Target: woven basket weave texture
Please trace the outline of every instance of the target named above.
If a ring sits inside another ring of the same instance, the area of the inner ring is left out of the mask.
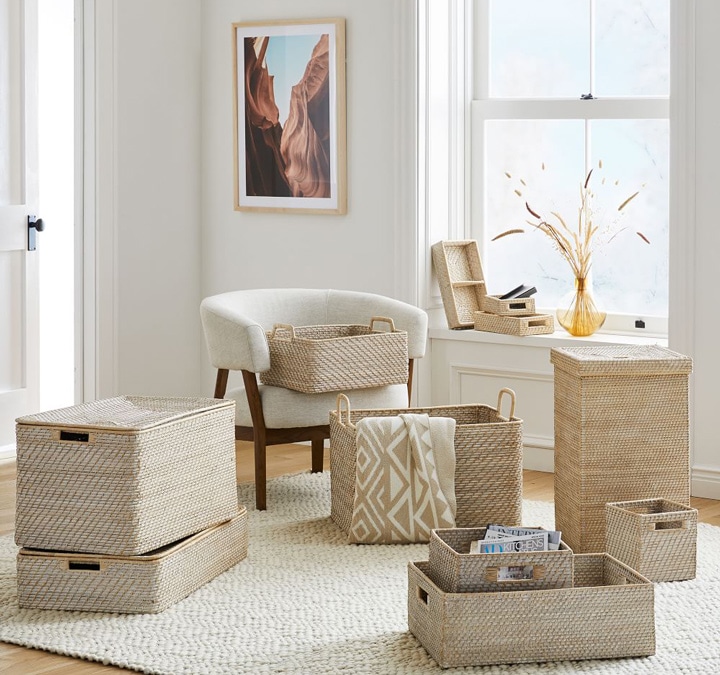
[[[142,556],[125,557],[49,552],[21,548],[17,558],[18,592],[19,607],[24,608],[129,613],[157,613],[189,595],[203,585],[245,558],[248,550],[247,511],[242,506],[232,519],[209,528],[167,547]]]
[[[522,419],[505,417],[494,407],[483,405],[452,405],[404,409],[369,409],[349,411],[349,425],[346,411],[330,411],[331,518],[345,532],[349,532],[354,504],[357,454],[355,423],[365,417],[398,415],[402,413],[411,413],[454,418],[457,422],[454,442],[456,455],[455,488],[457,506],[456,525],[460,527],[477,527],[492,522],[514,525],[521,524],[522,508]]]
[[[605,553],[574,556],[574,588],[505,592],[445,593],[429,580],[429,562],[408,563],[408,627],[440,667],[457,667],[512,663],[635,657],[655,654],[654,591],[652,583]]]
[[[522,336],[554,333],[554,320],[551,314],[537,314],[530,316],[502,316],[482,311],[474,313],[474,330]]]
[[[571,587],[573,583],[573,553],[562,540],[560,550],[522,553],[498,553],[486,554],[469,552],[471,542],[484,539],[486,527],[473,528],[451,528],[434,530],[429,543],[429,578],[443,591],[449,593],[466,593],[471,592],[533,590]],[[524,580],[498,581],[498,568],[513,566],[532,566],[534,578]]]
[[[498,296],[488,294],[483,297],[480,309],[484,312],[504,316],[530,316],[535,314],[535,298],[527,298],[502,299]]]
[[[696,573],[697,525],[697,510],[682,504],[659,498],[606,504],[606,551],[652,581],[661,582],[695,579]]]
[[[16,425],[17,457],[16,542],[22,546],[48,550],[121,555],[140,555],[232,517],[237,511],[234,433],[234,401],[192,398],[115,397],[21,418]]]
[[[551,361],[554,365],[555,491],[555,524],[575,553],[600,552],[605,548],[605,506],[606,502],[627,501],[661,496],[673,501],[689,504],[688,375],[692,367],[691,359],[661,347],[620,345],[551,349]]]
[[[374,317],[369,325],[330,325],[277,327],[267,333],[271,365],[270,369],[260,374],[260,380],[263,384],[288,388],[305,393],[318,393],[375,387],[406,383],[408,379],[408,340],[406,331],[395,330],[390,320],[391,330],[374,330],[373,325],[380,318]]]

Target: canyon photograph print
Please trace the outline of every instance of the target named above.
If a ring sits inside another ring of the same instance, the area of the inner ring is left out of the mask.
[[[325,21],[233,24],[235,60],[235,210],[263,210],[345,214],[345,167],[344,20],[333,19]]]

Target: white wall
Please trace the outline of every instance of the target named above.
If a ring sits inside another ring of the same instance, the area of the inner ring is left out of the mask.
[[[202,342],[198,308],[200,300],[200,72],[201,2],[197,0],[95,0],[88,18],[96,23],[96,89],[98,110],[96,119],[98,203],[95,214],[98,241],[96,310],[99,318],[96,362],[98,374],[94,395],[98,398],[119,394],[193,396],[202,393],[200,378]]]

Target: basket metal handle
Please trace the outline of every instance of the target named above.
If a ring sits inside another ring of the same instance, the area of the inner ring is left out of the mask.
[[[355,428],[354,424],[352,424],[350,417],[350,401],[346,394],[340,393],[337,397],[337,412],[338,422],[342,424],[351,428]],[[342,405],[343,401],[345,403],[345,407],[347,416],[347,421],[343,423],[342,414]]]
[[[284,331],[283,330],[290,332],[290,340],[285,340],[290,342],[295,339],[295,335],[294,326],[287,324],[278,323],[274,325],[271,335],[270,334],[271,339],[276,339],[280,340],[285,338],[283,338],[276,336],[278,330]]]
[[[506,388],[501,388],[498,395],[497,412],[501,415],[501,404],[504,393],[508,395],[510,399],[510,407],[509,414],[507,419],[511,419],[514,417],[516,398],[515,393],[512,389]]]
[[[371,318],[369,326],[370,330],[374,330],[374,324],[377,320],[377,322],[384,322],[389,324],[390,328],[390,332],[394,332],[396,331],[393,319],[392,318],[377,316]]]

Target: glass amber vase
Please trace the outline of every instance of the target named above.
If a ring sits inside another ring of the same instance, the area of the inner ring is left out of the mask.
[[[591,335],[604,325],[607,313],[599,310],[594,299],[589,279],[577,277],[575,281],[575,287],[573,291],[562,299],[556,313],[557,319],[561,326],[571,335],[580,337]]]

